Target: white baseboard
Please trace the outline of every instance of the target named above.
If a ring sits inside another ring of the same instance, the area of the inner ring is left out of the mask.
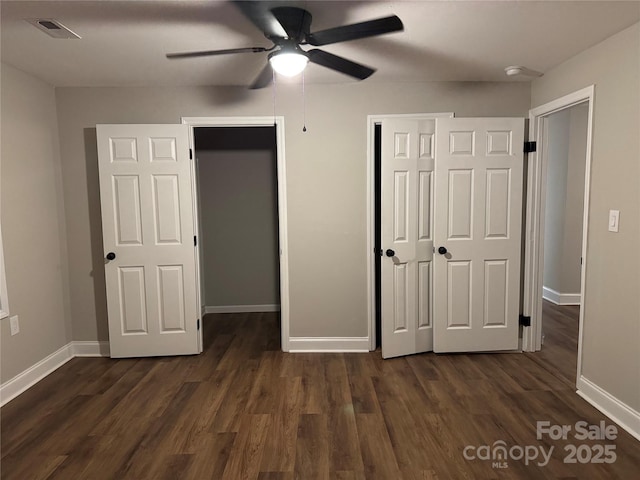
[[[70,344],[72,348],[73,357],[109,357],[110,355],[109,342],[103,341],[72,341]]]
[[[336,353],[349,352],[369,352],[370,343],[368,337],[289,337],[289,353],[314,352],[332,352]]]
[[[640,441],[640,412],[635,410],[583,376],[580,377],[577,382],[577,394],[583,398],[593,406],[612,420],[634,437]]]
[[[1,385],[0,386],[0,406],[4,405],[50,374],[73,358],[71,344],[67,344],[27,369]]]
[[[261,312],[276,312],[280,311],[280,304],[264,304],[262,305],[237,305],[215,306],[204,306],[204,314],[215,313],[238,313]]]
[[[72,341],[6,382],[0,385],[0,406],[3,406],[75,357],[98,357],[109,356],[109,342]]]
[[[560,293],[552,289],[543,286],[543,298],[557,305],[580,305],[581,301],[581,297],[580,293]]]

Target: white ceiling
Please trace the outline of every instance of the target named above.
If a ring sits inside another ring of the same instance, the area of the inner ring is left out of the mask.
[[[164,53],[255,46],[270,46],[270,42],[231,3],[220,1],[183,0],[139,1],[1,1],[1,60],[57,86],[100,86],[249,85],[266,61],[266,52],[169,61]],[[405,24],[404,32],[321,47],[328,51],[378,69],[366,82],[459,81],[519,80],[505,77],[504,67],[516,64],[543,72],[640,20],[640,1],[537,1],[477,1],[310,1],[270,2],[304,7],[314,15],[311,31],[397,14]],[[54,40],[24,20],[34,18],[55,18],[83,37],[78,40]],[[354,79],[316,65],[310,65],[305,76],[308,83],[349,83]]]

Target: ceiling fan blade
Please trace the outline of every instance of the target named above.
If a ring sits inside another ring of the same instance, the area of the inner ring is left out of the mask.
[[[370,68],[361,64],[356,63],[339,56],[317,49],[313,49],[307,52],[306,52],[310,62],[332,69],[361,80],[365,79],[375,72],[375,69]]]
[[[260,30],[264,33],[266,37],[286,37],[287,33],[276,17],[268,8],[267,2],[255,1],[233,1],[234,5]]]
[[[307,43],[314,46],[321,46],[346,41],[364,38],[404,30],[403,24],[399,17],[394,15],[388,17],[334,28],[321,31],[310,34],[307,38]]]
[[[310,13],[303,9],[295,7],[285,7],[275,7],[271,11],[275,17],[282,26],[286,32],[286,36],[299,42],[303,41],[309,33],[312,17]]]
[[[272,82],[273,78],[273,70],[268,62],[265,66],[249,87],[251,89],[258,89],[263,88],[267,86]]]
[[[221,50],[199,51],[195,52],[175,53],[167,54],[166,57],[170,59],[188,58],[220,55],[240,53],[256,53],[269,51],[276,47],[268,49],[263,47],[249,47],[245,48],[225,49]]]

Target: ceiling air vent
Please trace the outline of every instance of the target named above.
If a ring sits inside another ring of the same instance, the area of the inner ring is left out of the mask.
[[[33,25],[53,38],[64,39],[80,39],[81,37],[55,19],[27,19],[26,21]]]

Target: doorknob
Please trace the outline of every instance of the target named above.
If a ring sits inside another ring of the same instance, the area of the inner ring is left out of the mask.
[[[438,253],[442,255],[444,255],[448,252],[446,248],[443,246],[442,246],[438,248]]]
[[[391,257],[395,256],[395,251],[391,249],[387,249],[385,253],[387,257]]]
[[[106,255],[106,259],[109,260],[114,260],[116,258],[116,254],[114,252],[110,252]]]

